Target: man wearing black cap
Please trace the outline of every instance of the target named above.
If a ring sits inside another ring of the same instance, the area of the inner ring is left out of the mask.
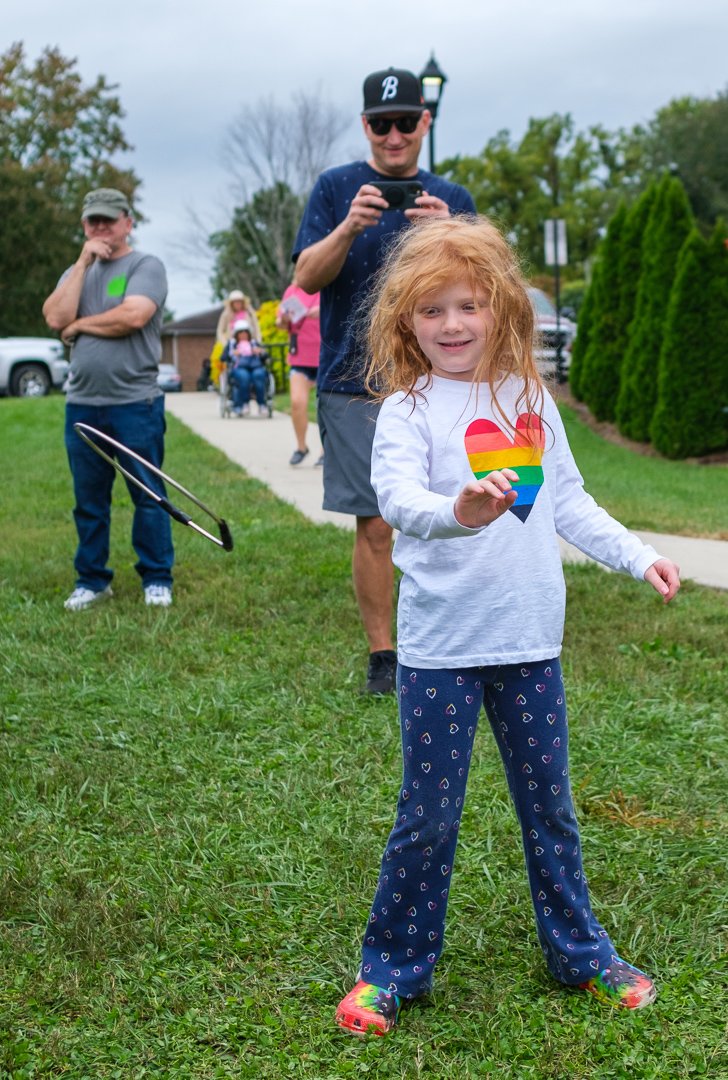
[[[112,570],[108,567],[111,497],[115,470],[82,440],[72,426],[78,422],[87,423],[129,447],[158,468],[162,465],[164,450],[164,397],[156,382],[161,351],[161,322],[167,290],[165,268],[158,258],[134,251],[128,241],[134,223],[128,198],[115,188],[90,191],[83,202],[82,221],[86,241],[77,260],[63,275],[42,308],[47,323],[71,348],[71,366],[67,394],[65,439],[76,501],[74,516],[79,541],[75,557],[76,587],[65,602],[66,610],[80,611],[111,597]],[[146,605],[167,607],[171,602],[173,547],[169,517],[149,495],[127,483],[134,506],[132,537]],[[144,481],[161,495],[165,494],[161,482],[145,472]],[[122,463],[131,471],[140,468],[128,458]]]
[[[320,431],[324,450],[324,509],[356,515],[357,524],[353,558],[354,587],[370,651],[365,692],[380,694],[394,691],[396,655],[392,647],[393,566],[391,559],[391,528],[382,520],[370,479],[371,448],[378,406],[367,394],[363,381],[366,359],[355,344],[352,317],[366,293],[371,278],[381,264],[389,239],[418,218],[448,216],[450,212],[476,212],[468,191],[417,167],[421,146],[432,120],[424,106],[419,80],[409,71],[392,68],[370,74],[364,81],[363,131],[370,145],[370,159],[327,170],[317,179],[300,225],[293,252],[298,286],[310,293],[320,292],[321,351],[317,387]],[[391,208],[380,187],[389,180],[419,181],[423,191],[414,208],[403,211]]]

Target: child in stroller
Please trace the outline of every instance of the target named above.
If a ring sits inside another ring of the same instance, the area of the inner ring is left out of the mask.
[[[250,410],[251,388],[254,392],[259,416],[272,416],[269,388],[270,375],[267,365],[268,355],[262,347],[253,341],[249,325],[244,322],[239,322],[235,325],[233,338],[229,341],[223,353],[222,360],[227,366],[228,377],[232,392],[232,414],[238,416],[247,415]]]

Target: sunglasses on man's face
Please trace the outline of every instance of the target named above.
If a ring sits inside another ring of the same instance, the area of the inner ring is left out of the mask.
[[[384,136],[388,135],[394,125],[401,134],[412,134],[416,129],[421,118],[421,114],[415,115],[407,115],[395,118],[373,117],[367,119],[368,124],[372,131],[377,136]]]
[[[84,219],[91,227],[112,226],[120,219],[117,218],[111,218],[101,215],[91,215]]]

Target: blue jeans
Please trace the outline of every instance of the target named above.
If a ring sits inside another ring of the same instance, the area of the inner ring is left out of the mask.
[[[362,979],[410,999],[430,989],[434,967],[442,951],[448,898],[473,744],[480,710],[484,707],[498,745],[521,830],[526,867],[539,940],[549,971],[560,983],[584,983],[609,964],[616,952],[609,938],[592,913],[581,857],[581,847],[568,776],[568,735],[564,691],[558,659],[533,663],[453,670],[414,669],[400,666],[397,673],[404,767],[396,820],[386,847],[362,952]]]
[[[233,389],[233,408],[240,408],[250,401],[251,383],[255,391],[257,403],[263,407],[266,403],[268,380],[268,372],[266,366],[261,366],[251,369],[240,366],[232,369],[230,373]]]
[[[108,567],[112,490],[116,470],[86,444],[73,428],[75,422],[86,423],[122,443],[159,468],[163,464],[165,423],[164,398],[160,397],[126,405],[94,406],[66,403],[65,443],[74,486],[75,503],[74,516],[79,542],[74,561],[78,585],[97,591],[103,590],[113,579],[113,571]],[[145,587],[154,583],[171,586],[174,557],[170,517],[154,500],[135,485],[126,481],[134,507],[132,543],[138,558],[135,567]],[[99,443],[109,456],[120,458],[120,464],[160,495],[166,494],[163,482],[128,456],[116,453],[109,444]]]

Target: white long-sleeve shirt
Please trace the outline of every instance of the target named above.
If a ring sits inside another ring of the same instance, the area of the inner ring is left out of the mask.
[[[659,556],[602,509],[584,489],[554,400],[546,392],[542,419],[545,430],[542,485],[525,522],[509,511],[487,527],[472,529],[458,523],[454,513],[455,500],[466,483],[474,478],[465,444],[465,432],[475,418],[493,421],[510,441],[513,437],[493,407],[487,383],[475,388],[468,382],[434,377],[424,399],[396,394],[384,401],[377,422],[372,459],[372,480],[383,518],[398,531],[392,558],[402,572],[398,608],[398,656],[401,663],[424,668],[455,668],[535,661],[557,657],[561,651],[565,605],[565,586],[557,536],[561,536],[596,561],[640,579]],[[515,427],[520,381],[510,378],[498,391],[498,400]],[[502,467],[509,467],[507,445]]]

